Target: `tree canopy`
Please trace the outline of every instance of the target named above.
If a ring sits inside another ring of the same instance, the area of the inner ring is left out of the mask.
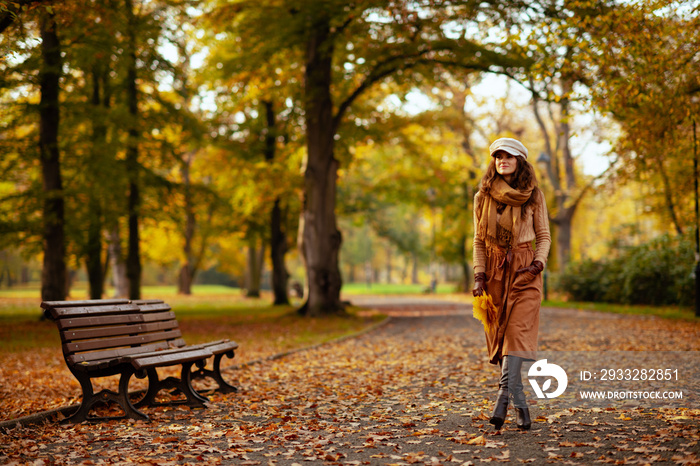
[[[217,267],[242,285],[245,274],[261,275],[261,263],[247,259],[263,252],[270,254],[276,302],[286,302],[289,258],[304,263],[305,304],[301,312],[313,315],[341,310],[343,229],[370,229],[385,245],[386,254],[416,265],[457,267],[462,290],[470,287],[471,202],[486,161],[485,148],[497,136],[516,136],[527,142],[547,197],[558,246],[552,264],[561,267],[580,256],[582,224],[596,206],[584,198],[597,190],[636,186],[643,191],[630,202],[643,204],[641,210],[657,219],[654,229],[682,234],[693,228],[693,127],[700,103],[698,2],[593,0],[524,2],[422,1],[316,1],[127,0],[59,2],[23,0],[0,5],[0,105],[0,174],[0,248],[44,259],[46,297],[64,298],[72,269],[85,268],[93,298],[104,295],[104,280],[131,284],[130,296],[138,297],[144,261],[170,271],[181,292],[188,293],[199,271]],[[529,105],[519,106],[505,98],[490,124],[467,110],[468,102],[485,102],[473,93],[475,84],[501,74],[530,93]],[[594,137],[610,140],[612,166],[601,180],[584,174],[581,161],[585,151],[573,145],[583,113],[608,130]],[[417,95],[423,100],[421,109],[408,110],[407,99]]]

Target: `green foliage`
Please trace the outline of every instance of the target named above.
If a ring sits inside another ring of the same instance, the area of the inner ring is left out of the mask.
[[[621,249],[617,255],[599,261],[587,260],[570,264],[559,280],[560,288],[576,301],[591,301],[628,304],[666,305],[690,306],[694,301],[694,279],[692,272],[694,265],[693,243],[689,238],[665,235],[642,245]]]

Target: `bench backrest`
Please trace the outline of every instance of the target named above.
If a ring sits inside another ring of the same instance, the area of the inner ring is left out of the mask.
[[[160,302],[139,301],[140,305],[124,300],[109,300],[63,301],[44,302],[41,305],[45,315],[56,322],[61,338],[64,357],[69,365],[87,364],[93,361],[117,358],[130,355],[181,347],[185,344],[174,313],[167,304]]]

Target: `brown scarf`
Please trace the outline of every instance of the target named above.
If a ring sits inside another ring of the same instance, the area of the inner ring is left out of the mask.
[[[519,232],[521,215],[521,207],[531,196],[535,186],[532,186],[522,191],[513,189],[503,178],[497,177],[494,181],[489,192],[482,204],[482,209],[478,227],[478,234],[487,242],[495,245],[504,243],[511,247],[515,246],[515,242]],[[505,208],[498,219],[497,204],[505,204]]]

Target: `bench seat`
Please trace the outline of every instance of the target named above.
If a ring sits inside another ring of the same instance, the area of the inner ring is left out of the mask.
[[[183,339],[172,343],[180,348],[199,349],[209,351],[214,355],[212,363],[212,368],[208,369],[205,365],[197,364],[197,369],[192,372],[192,379],[211,378],[217,382],[218,386],[217,390],[223,393],[229,393],[236,392],[237,388],[231,385],[225,381],[221,373],[221,362],[223,357],[233,358],[238,345],[235,341],[226,339],[206,343],[191,345],[186,345]],[[152,299],[154,300],[135,300],[131,303],[138,305],[145,317],[165,312],[172,312],[171,308],[168,304],[161,300]]]

